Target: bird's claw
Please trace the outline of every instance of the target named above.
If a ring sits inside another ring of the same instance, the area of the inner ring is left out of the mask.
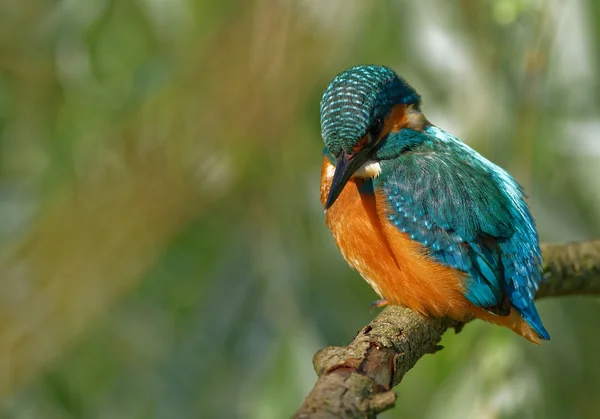
[[[375,308],[379,308],[388,305],[388,301],[385,299],[381,299],[375,301],[370,304],[370,311],[373,312]]]

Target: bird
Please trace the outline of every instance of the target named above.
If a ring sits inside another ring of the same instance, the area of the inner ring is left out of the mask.
[[[462,322],[474,317],[508,328],[535,344],[550,339],[534,303],[534,297],[542,277],[542,259],[536,227],[523,189],[508,172],[493,163],[451,134],[432,124],[423,114],[421,95],[390,67],[378,65],[357,65],[337,74],[324,91],[320,104],[320,129],[325,146],[320,181],[320,201],[324,208],[326,222],[344,258],[368,283],[380,297],[373,306],[400,305],[426,317],[449,318]]]

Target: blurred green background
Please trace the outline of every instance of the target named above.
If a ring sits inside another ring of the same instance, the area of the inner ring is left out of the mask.
[[[327,230],[318,198],[322,143],[319,132],[318,105],[322,92],[333,75],[358,62],[391,65],[421,92],[428,119],[455,134],[510,172],[526,187],[543,242],[600,238],[600,3],[594,0],[423,0],[419,1],[215,0],[2,0],[0,12],[0,418],[285,418],[293,414],[316,380],[311,364],[312,354],[325,345],[345,345],[372,316],[367,307],[377,297],[359,276],[346,265]],[[475,321],[461,335],[444,337],[445,351],[424,358],[398,388],[397,407],[383,418],[596,418],[600,407],[600,301],[592,297],[541,301],[539,308],[552,340],[538,348],[506,330]]]

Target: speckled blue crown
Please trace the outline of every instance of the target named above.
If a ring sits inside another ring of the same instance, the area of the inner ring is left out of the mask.
[[[420,96],[409,84],[392,70],[384,66],[370,65],[362,65],[353,67],[337,75],[328,86],[322,97],[320,107],[322,137],[329,149],[334,153],[342,147],[343,143],[349,140],[354,141],[364,135],[369,127],[376,118],[383,118],[392,106],[396,104],[414,104],[420,102]]]

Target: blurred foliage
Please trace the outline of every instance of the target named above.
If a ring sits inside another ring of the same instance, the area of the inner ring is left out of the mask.
[[[600,6],[595,0],[437,0],[409,1],[309,0],[104,0],[96,1],[4,0],[0,5],[0,414],[3,418],[188,418],[199,417],[288,418],[315,382],[311,355],[322,346],[345,343],[372,317],[367,307],[376,295],[344,262],[327,231],[317,195],[322,146],[317,108],[321,93],[334,74],[359,62],[391,65],[421,92],[428,119],[455,134],[510,171],[526,186],[543,241],[566,241],[600,236],[600,81]],[[383,417],[472,418],[593,418],[600,409],[600,338],[596,326],[600,305],[590,297],[541,302],[540,309],[553,341],[537,348],[507,331],[481,323],[470,324],[461,335],[444,337],[445,350],[422,360],[399,387],[397,407]]]

